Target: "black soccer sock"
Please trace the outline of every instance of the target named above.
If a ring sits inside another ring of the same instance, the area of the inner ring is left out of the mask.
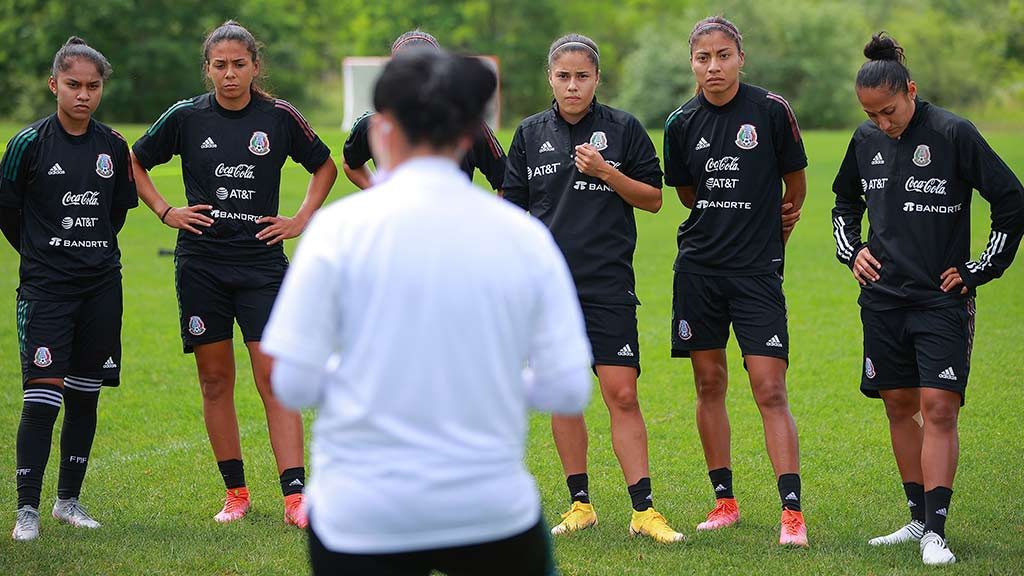
[[[283,495],[288,496],[294,494],[298,494],[303,493],[305,481],[305,471],[304,467],[296,467],[284,470],[280,475],[280,483]]]
[[[782,474],[778,479],[778,488],[783,509],[788,509],[794,511],[801,511],[801,505],[800,501],[801,495],[801,482],[799,474]]]
[[[934,532],[945,539],[945,533],[944,529],[947,518],[948,509],[950,505],[951,497],[953,492],[950,488],[939,486],[924,494],[925,505],[926,509],[925,532]]]
[[[84,391],[66,386],[64,391],[65,409],[60,441],[61,455],[57,494],[60,499],[77,498],[80,493],[82,484],[86,473],[88,461],[97,426],[97,408],[99,391]]]
[[[907,500],[907,504],[910,510],[912,520],[924,523],[926,514],[925,511],[925,498],[924,487],[921,483],[905,482],[903,486]]]
[[[566,482],[570,495],[570,502],[590,503],[589,490],[589,481],[587,472],[579,474],[574,474],[567,477]]]
[[[226,489],[242,488],[246,486],[243,461],[239,459],[230,459],[232,460],[218,461],[217,464],[224,481]]]
[[[708,472],[709,476],[715,495],[716,499],[725,498],[734,498],[733,487],[733,478],[732,471],[728,468],[719,468]]]
[[[28,505],[38,509],[39,505],[43,478],[50,451],[53,427],[60,410],[63,395],[60,386],[45,384],[30,384],[25,387],[23,398],[23,408],[16,439],[16,482],[18,497],[18,508]]]
[[[647,510],[653,506],[651,482],[650,478],[646,477],[640,479],[636,484],[627,487],[632,502],[632,506],[635,511],[640,512]]]

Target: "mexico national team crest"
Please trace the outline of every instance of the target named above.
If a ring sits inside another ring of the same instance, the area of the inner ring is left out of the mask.
[[[692,331],[687,321],[685,320],[680,320],[678,327],[678,334],[681,340],[687,341],[692,338]]]
[[[920,144],[915,150],[912,162],[919,167],[927,167],[931,162],[931,155],[929,145]]]
[[[876,375],[876,371],[872,361],[870,358],[865,358],[865,376],[869,379],[873,379]]]
[[[191,316],[189,320],[188,330],[191,335],[195,336],[199,336],[205,333],[206,329],[205,324],[199,316]]]
[[[250,152],[258,156],[264,156],[270,152],[270,142],[269,137],[265,132],[259,131],[255,131],[251,136],[248,148]]]
[[[52,357],[51,353],[47,347],[38,347],[35,353],[33,362],[37,366],[43,368],[50,366],[52,363]]]
[[[756,127],[751,124],[743,124],[738,131],[736,141],[736,145],[743,150],[750,150],[756,147],[758,144]]]
[[[608,146],[608,140],[605,132],[601,131],[597,131],[592,134],[589,144],[599,151],[606,149]]]
[[[110,155],[104,153],[98,154],[96,165],[96,171],[99,176],[109,179],[114,175],[114,166]]]

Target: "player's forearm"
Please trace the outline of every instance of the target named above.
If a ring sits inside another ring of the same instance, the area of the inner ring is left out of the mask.
[[[159,217],[166,212],[170,205],[157,190],[150,177],[149,173],[139,162],[133,152],[130,156],[135,183],[139,198]]]
[[[310,180],[304,200],[295,217],[307,223],[312,216],[324,203],[337,178],[338,173],[336,165],[332,158],[328,157],[326,161],[314,172]]]
[[[677,195],[681,204],[683,204],[686,208],[693,209],[696,199],[696,192],[694,187],[690,186],[676,186]]]
[[[628,203],[637,208],[654,213],[659,211],[663,202],[661,189],[628,177],[612,166],[608,165],[607,171],[600,177]]]
[[[365,189],[371,186],[371,178],[372,176],[368,168],[365,164],[358,168],[353,168],[349,166],[347,162],[343,162],[343,169],[346,176],[349,180],[360,189]]]

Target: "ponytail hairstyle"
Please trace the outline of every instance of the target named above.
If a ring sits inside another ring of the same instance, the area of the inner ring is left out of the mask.
[[[91,47],[81,38],[77,36],[71,36],[55,55],[52,64],[51,77],[56,78],[60,72],[65,72],[70,69],[73,59],[83,58],[92,62],[96,67],[99,74],[104,81],[108,79],[112,72],[112,68],[105,56],[95,49]]]
[[[482,122],[485,109],[497,86],[497,80],[493,72],[476,58],[452,55],[443,50],[419,48],[399,51],[384,68],[374,88],[373,103],[377,112],[392,114],[411,145],[426,144],[436,148],[444,148],[457,144],[461,138],[475,132]]]
[[[863,64],[856,77],[856,88],[874,88],[882,86],[888,88],[894,94],[899,92],[907,93],[909,89],[908,84],[911,80],[910,70],[906,67],[904,50],[894,38],[883,31],[873,35],[871,39],[865,46],[863,52],[868,61]]]
[[[439,44],[435,37],[430,34],[419,29],[414,29],[400,35],[393,43],[391,47],[391,54],[393,55],[404,49],[416,47],[430,49],[440,49]]]
[[[595,67],[596,71],[600,73],[600,58],[599,49],[597,43],[587,36],[575,33],[569,33],[555,40],[550,46],[548,56],[548,68],[549,70],[556,60],[565,54],[570,52],[583,53]]]
[[[210,52],[215,45],[225,41],[237,41],[244,45],[249,53],[253,64],[260,62],[260,53],[262,46],[249,31],[236,21],[229,19],[209,33],[203,43],[203,49],[204,67],[209,65],[209,58]],[[261,67],[260,75],[254,77],[250,89],[251,94],[265,100],[274,100],[273,95],[263,87],[261,82],[263,74]]]
[[[698,38],[716,31],[721,32],[735,42],[738,51],[742,54],[742,35],[735,24],[722,16],[718,15],[705,18],[696,23],[690,34],[688,42],[689,47],[692,55],[694,44]]]

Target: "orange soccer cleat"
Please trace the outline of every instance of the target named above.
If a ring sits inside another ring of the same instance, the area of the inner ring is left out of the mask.
[[[783,545],[803,547],[808,547],[806,524],[802,515],[802,512],[784,509],[782,513],[779,543]]]
[[[697,525],[696,530],[701,531],[714,530],[734,525],[740,520],[740,514],[738,506],[735,498],[717,498],[715,508],[707,515],[707,519],[703,522]]]
[[[251,502],[248,489],[245,487],[227,489],[224,505],[222,509],[214,518],[217,522],[224,523],[232,522],[243,518],[249,510],[251,506]]]

